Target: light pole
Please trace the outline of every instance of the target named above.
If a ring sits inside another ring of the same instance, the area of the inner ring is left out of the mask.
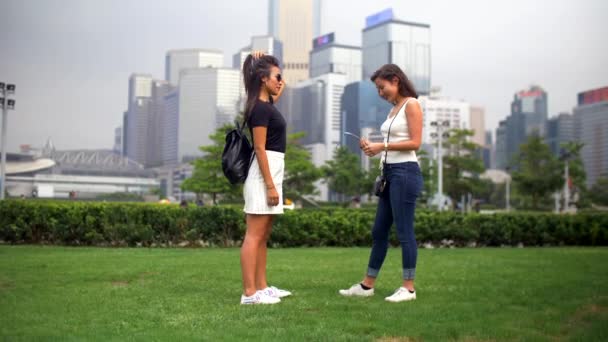
[[[509,174],[510,168],[511,167],[506,167],[507,176],[506,179],[506,188],[505,197],[506,205],[505,203],[506,211],[509,212],[510,210],[510,187],[511,175]]]
[[[564,197],[563,212],[568,212],[570,203],[569,202],[570,197],[569,180],[569,162],[570,154],[567,150],[562,150],[561,157],[561,158],[564,162],[564,181],[565,179],[564,186],[563,195]]]
[[[7,135],[7,130],[8,110],[14,110],[16,102],[14,99],[9,99],[8,95],[14,95],[16,87],[14,84],[5,84],[4,82],[0,82],[0,106],[2,109],[2,140],[1,153],[0,180],[0,200],[4,200],[5,196],[6,163]]]
[[[449,137],[448,133],[443,131],[448,128],[449,128],[450,122],[446,120],[441,122],[437,121],[433,121],[429,124],[433,127],[436,128],[437,132],[430,133],[432,138],[437,138],[437,142],[438,174],[438,193],[439,205],[438,207],[439,211],[443,211],[444,202],[443,189],[443,138]]]

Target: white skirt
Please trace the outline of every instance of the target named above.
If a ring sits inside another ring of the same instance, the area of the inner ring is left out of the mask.
[[[270,171],[274,184],[279,196],[279,204],[276,206],[269,206],[267,202],[267,191],[263,177],[256,156],[249,169],[247,178],[244,185],[244,197],[245,203],[244,212],[248,214],[270,215],[277,214],[283,214],[283,199],[282,186],[284,175],[284,153],[272,151],[266,151]]]

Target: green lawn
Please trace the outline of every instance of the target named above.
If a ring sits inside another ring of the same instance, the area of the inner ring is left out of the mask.
[[[0,246],[0,339],[5,340],[172,340],[244,340],[310,341],[371,340],[397,341],[492,340],[608,340],[608,248],[446,249],[420,250],[417,274],[418,299],[414,302],[394,304],[383,301],[400,283],[400,250],[391,248],[373,298],[341,298],[336,291],[360,280],[366,265],[369,250],[361,248],[274,249],[269,251],[269,276],[273,284],[293,291],[295,295],[274,306],[239,306],[241,287],[238,249],[123,249],[16,246]]]

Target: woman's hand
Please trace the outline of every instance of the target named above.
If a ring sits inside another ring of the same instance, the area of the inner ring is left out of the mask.
[[[363,151],[366,148],[369,143],[369,142],[370,141],[365,138],[361,138],[360,141],[360,147]]]
[[[279,195],[275,187],[273,185],[271,188],[267,189],[267,202],[269,206],[278,206],[279,204]]]
[[[384,150],[384,144],[382,143],[373,143],[367,142],[362,148],[362,149],[367,156],[372,157],[376,155]]]

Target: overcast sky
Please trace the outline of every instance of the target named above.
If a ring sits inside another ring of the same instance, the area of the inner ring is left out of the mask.
[[[164,57],[167,50],[177,48],[216,48],[224,51],[226,67],[231,64],[231,55],[248,43],[251,35],[267,34],[267,0],[230,0],[216,1],[193,0],[0,0],[0,81],[17,84],[17,110],[9,113],[9,151],[16,152],[20,144],[42,145],[50,136],[58,149],[112,148],[115,127],[121,124],[122,113],[127,107],[128,76],[132,73],[149,73],[158,78],[164,78]],[[486,108],[486,129],[495,130],[498,122],[509,114],[510,102],[515,92],[536,83],[548,92],[550,117],[562,111],[572,112],[577,92],[608,85],[608,0],[512,0],[508,1],[460,0],[395,1],[385,0],[325,0],[322,31],[336,33],[337,43],[359,45],[366,16],[392,6],[398,19],[431,24],[432,34],[432,85],[441,87],[443,95],[466,100]]]

